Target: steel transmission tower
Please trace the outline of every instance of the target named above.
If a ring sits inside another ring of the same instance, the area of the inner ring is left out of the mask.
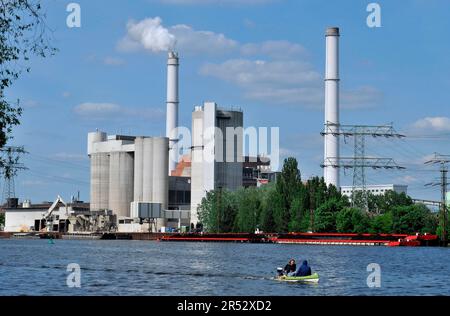
[[[430,183],[425,186],[441,186],[440,220],[440,224],[442,229],[441,240],[443,246],[447,246],[448,241],[447,238],[447,198],[446,200],[448,181],[448,165],[450,162],[450,155],[442,155],[435,152],[435,157],[429,161],[424,164],[440,165],[440,171],[441,177],[439,183]]]
[[[366,137],[402,138],[406,136],[397,133],[391,124],[375,126],[367,125],[340,125],[336,130],[335,126],[332,130],[328,123],[321,135],[341,135],[345,138],[350,137],[354,138],[354,157],[331,157],[325,161],[322,167],[329,167],[349,169],[353,169],[352,200],[352,205],[368,211],[368,193],[366,189],[367,184],[366,179],[366,174],[365,170],[368,168],[377,169],[406,169],[403,167],[398,166],[392,158],[374,158],[366,156]]]
[[[23,147],[6,146],[0,149],[1,157],[0,163],[1,167],[1,171],[3,175],[4,183],[3,191],[2,202],[9,201],[7,200],[15,197],[15,185],[14,180],[17,174],[18,170],[25,170],[27,169],[23,164],[19,162],[20,158],[20,155],[27,153]]]

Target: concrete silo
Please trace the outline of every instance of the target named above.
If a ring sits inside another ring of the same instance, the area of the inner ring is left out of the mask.
[[[134,196],[133,190],[134,184],[134,160],[133,153],[127,152],[110,152],[109,189],[109,208],[119,217],[130,217],[130,206]]]
[[[106,133],[96,131],[98,132],[88,133],[88,155],[90,159],[90,197],[91,195],[90,204],[90,209],[94,211],[108,209],[109,205],[109,153],[97,153],[95,150],[96,143],[106,141],[107,136]]]

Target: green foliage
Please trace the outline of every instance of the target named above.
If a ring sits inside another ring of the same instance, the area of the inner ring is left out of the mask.
[[[327,187],[323,178],[315,177],[302,184],[297,162],[293,157],[285,160],[282,173],[278,178],[277,182],[258,188],[241,189],[235,192],[231,192],[223,190],[208,192],[201,204],[199,210],[199,218],[208,232],[254,232],[257,228],[266,232],[304,232],[308,231],[323,232],[362,233],[436,233],[439,218],[423,205],[414,205],[410,197],[390,191],[381,196],[369,195],[369,213],[356,208],[351,208],[348,199],[344,196],[333,186]]]
[[[290,211],[292,204],[298,193],[301,186],[301,179],[300,172],[298,169],[298,164],[295,158],[287,158],[284,162],[282,171],[276,183],[276,191],[278,195],[274,206],[274,210],[276,229],[279,232],[287,232],[289,229],[289,225],[291,217]]]
[[[345,200],[341,199],[334,198],[330,199],[324,203],[317,209],[315,213],[314,224],[314,230],[317,232],[336,232],[337,228],[336,223],[337,214],[343,209],[347,206]]]
[[[383,234],[392,233],[393,231],[392,227],[393,225],[393,217],[391,212],[388,212],[374,217],[372,220],[371,225],[369,232],[372,233],[378,233]]]
[[[254,188],[250,188],[246,189],[242,189],[236,192],[236,205],[238,210],[235,221],[234,228],[234,232],[240,232],[253,233],[258,226],[259,228],[259,220],[262,209],[262,205],[263,203],[260,195],[261,193],[258,189]]]
[[[392,211],[393,224],[392,225],[393,232],[398,233],[414,234],[415,233],[435,232],[437,227],[436,226],[436,218],[425,205],[420,204],[418,205],[406,206],[402,206],[394,207]]]
[[[404,193],[398,193],[388,190],[384,195],[380,195],[376,196],[376,195],[369,194],[369,210],[374,213],[378,214],[382,214],[391,211],[394,207],[403,206],[409,206],[413,205],[412,199]]]
[[[225,190],[209,191],[204,199],[203,198],[198,210],[199,220],[207,231],[217,233],[232,232],[236,215],[236,208],[234,195],[230,192]]]
[[[4,226],[5,224],[5,215],[4,213],[0,213],[0,226]]]
[[[12,85],[13,81],[18,79],[23,69],[29,72],[29,68],[25,66],[31,56],[35,56],[46,57],[48,53],[53,54],[56,50],[50,47],[45,35],[46,28],[42,11],[39,0],[9,0],[7,1],[1,1],[0,10],[0,148],[4,147],[8,140],[11,136],[12,128],[20,123],[18,118],[22,115],[22,110],[17,103],[15,106],[5,99],[5,90]]]

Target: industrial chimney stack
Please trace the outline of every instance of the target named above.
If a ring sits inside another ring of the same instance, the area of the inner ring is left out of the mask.
[[[324,148],[324,178],[327,185],[332,184],[340,189],[339,169],[337,166],[339,162],[340,153],[339,152],[339,137],[338,133],[340,128],[339,115],[339,42],[340,31],[338,27],[332,27],[327,29],[326,34],[326,60],[325,83],[325,125]]]
[[[179,103],[178,88],[178,77],[179,61],[178,54],[172,51],[169,51],[168,56],[167,83],[167,102],[166,125],[166,135],[169,139],[169,168],[168,172],[170,177],[172,171],[175,170],[178,159],[178,150],[177,145],[178,139],[178,107]]]

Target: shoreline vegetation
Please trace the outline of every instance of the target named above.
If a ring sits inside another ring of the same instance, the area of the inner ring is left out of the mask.
[[[317,177],[302,181],[296,158],[287,158],[284,162],[283,169],[276,182],[257,188],[243,188],[235,192],[224,190],[209,191],[202,201],[198,209],[200,221],[204,231],[210,233],[252,233],[256,231],[284,233],[292,232],[398,234],[441,234],[438,214],[433,212],[423,204],[414,204],[411,198],[404,193],[399,194],[391,190],[380,196],[369,195],[369,211],[352,206],[348,198],[340,193],[333,185],[327,186],[322,178]]]

